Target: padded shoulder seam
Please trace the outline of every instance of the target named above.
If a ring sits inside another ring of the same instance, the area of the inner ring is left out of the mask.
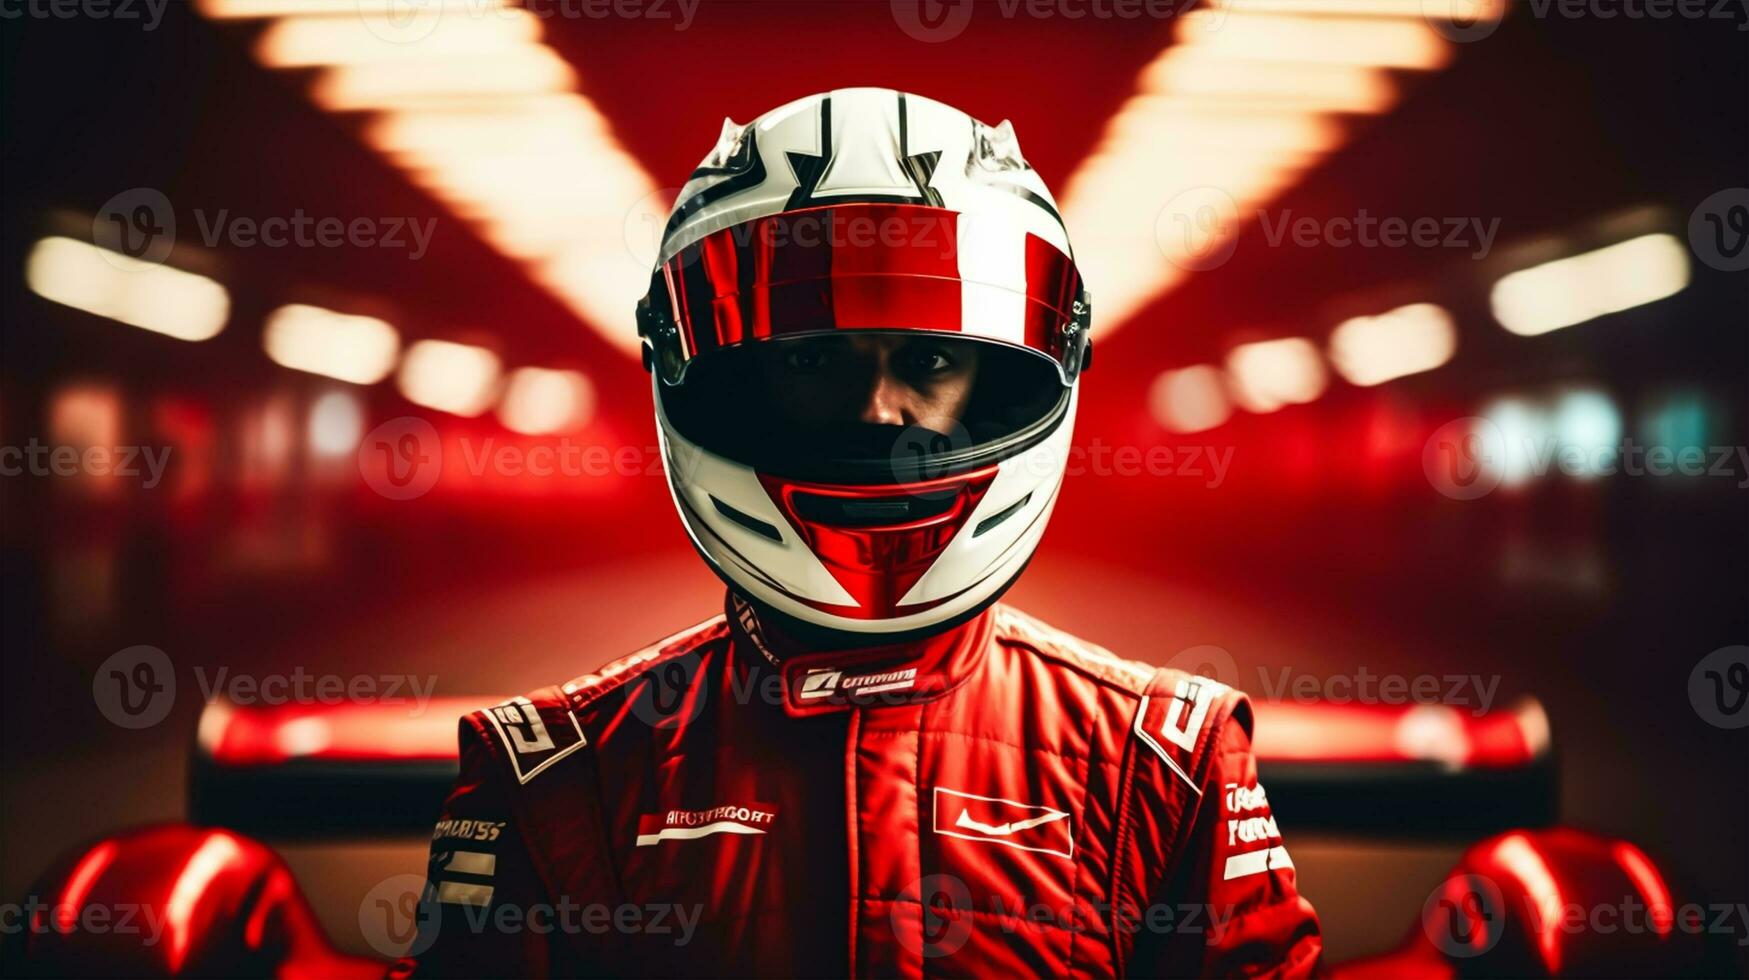
[[[1104,685],[1139,699],[1145,694],[1158,668],[1120,657],[1103,647],[1066,633],[1012,607],[998,605],[995,612],[1010,628],[996,630],[997,641],[1006,645],[1022,647]]]
[[[635,680],[661,664],[680,656],[695,652],[730,635],[725,616],[719,614],[705,621],[569,681],[557,688],[571,710],[579,710]]]

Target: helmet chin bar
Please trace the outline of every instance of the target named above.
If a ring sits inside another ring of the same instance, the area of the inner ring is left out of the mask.
[[[948,632],[979,616],[1002,598],[1023,574],[1031,559],[1030,555],[1014,573],[981,601],[962,612],[936,623],[904,631],[875,633],[850,631],[821,625],[789,615],[742,591],[736,582],[707,560],[707,564],[736,596],[750,605],[763,628],[774,632],[814,652],[840,651],[907,643]]]

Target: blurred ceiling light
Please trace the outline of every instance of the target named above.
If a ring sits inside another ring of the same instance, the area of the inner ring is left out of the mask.
[[[356,449],[364,431],[364,414],[358,398],[351,391],[336,390],[326,392],[317,398],[311,408],[308,427],[308,437],[312,452],[318,456],[335,457],[348,455]]]
[[[1420,14],[1395,18],[1375,17],[1310,16],[1231,10],[1196,10],[1179,19],[1174,37],[1182,45],[1193,45],[1202,52],[1228,58],[1310,63],[1363,65],[1386,68],[1425,70],[1443,67],[1450,58],[1450,46]]]
[[[541,29],[538,19],[528,11],[489,2],[425,7],[403,17],[365,12],[369,7],[358,7],[351,16],[290,16],[274,21],[261,35],[255,48],[258,61],[271,68],[310,67],[390,61],[417,61],[503,54],[539,40]]]
[[[1231,416],[1232,406],[1224,390],[1220,372],[1212,366],[1200,365],[1182,369],[1163,372],[1152,385],[1149,396],[1150,411],[1157,422],[1169,430],[1181,433],[1199,432],[1219,426]]]
[[[26,260],[25,280],[31,290],[51,301],[184,341],[204,341],[222,332],[230,313],[230,300],[227,290],[213,279],[160,264],[144,262],[70,238],[48,237],[36,243]]]
[[[393,369],[399,348],[399,335],[391,325],[373,317],[343,314],[311,305],[293,304],[278,308],[268,315],[263,334],[263,346],[270,359],[282,366],[356,384],[371,384],[381,380]]]
[[[1418,302],[1375,316],[1354,318],[1337,325],[1331,336],[1329,346],[1330,360],[1346,380],[1355,385],[1367,386],[1434,369],[1448,362],[1456,351],[1457,333],[1450,313],[1435,304]]]
[[[578,82],[570,66],[543,45],[525,45],[516,50],[486,57],[387,62],[337,66],[324,71],[311,88],[311,100],[322,109],[338,112],[399,108],[441,108],[447,104],[480,104],[494,109],[502,98],[568,91]]]
[[[1524,336],[1533,336],[1669,297],[1687,287],[1690,271],[1687,251],[1673,235],[1660,233],[1642,236],[1598,250],[1513,272],[1501,278],[1492,289],[1491,302],[1495,317],[1509,332]]]
[[[202,15],[215,19],[259,18],[300,15],[341,14],[356,15],[373,11],[373,0],[196,0],[195,7]],[[434,9],[440,2],[459,7],[465,2],[477,2],[475,0],[423,0]],[[388,4],[395,0],[374,0],[374,7],[388,13]],[[498,6],[502,0],[476,0],[482,6]]]
[[[1641,416],[1637,427],[1642,441],[1649,445],[1670,447],[1678,453],[1706,447],[1712,441],[1713,411],[1699,388],[1684,388],[1654,396]]]
[[[1218,0],[1177,19],[1174,44],[1140,73],[1135,93],[1111,120],[1099,144],[1064,185],[1061,199],[1066,223],[1076,229],[1077,260],[1100,285],[1098,332],[1107,333],[1194,272],[1219,267],[1231,242],[1256,215],[1350,138],[1350,129],[1331,116],[1383,113],[1398,102],[1399,79],[1390,69],[1436,69],[1450,62],[1454,47],[1439,33],[1444,21],[1456,24],[1497,20],[1507,12],[1504,0]],[[1223,197],[1230,215],[1203,231],[1192,254],[1179,247],[1176,223],[1187,218],[1205,223],[1207,194]]]
[[[1370,16],[1414,18],[1423,17],[1461,23],[1498,20],[1504,16],[1506,0],[1242,0],[1245,13]]]
[[[1554,432],[1563,452],[1570,448],[1575,450],[1570,459],[1562,460],[1562,471],[1583,479],[1593,478],[1614,471],[1622,437],[1623,423],[1620,411],[1608,395],[1595,389],[1576,389],[1562,394],[1554,403],[1551,414]]]
[[[1285,110],[1375,113],[1388,109],[1395,99],[1395,85],[1386,74],[1358,66],[1236,61],[1172,50],[1145,68],[1140,85],[1145,90],[1172,93],[1177,96],[1209,101],[1210,106],[1224,108],[1277,108]]]
[[[1544,412],[1537,406],[1518,396],[1500,397],[1482,408],[1474,426],[1481,446],[1485,447],[1476,460],[1485,470],[1498,474],[1501,484],[1509,487],[1522,485],[1538,474],[1545,449],[1553,449],[1549,444],[1554,434]]]
[[[594,391],[587,378],[579,372],[525,367],[511,372],[497,412],[506,427],[523,434],[544,434],[578,428],[586,424],[594,409]]]
[[[490,406],[495,396],[500,372],[500,360],[494,353],[482,347],[440,340],[420,340],[411,345],[403,358],[397,378],[399,390],[410,401],[423,406],[465,417],[477,416]]]
[[[388,113],[375,117],[364,129],[365,143],[404,164],[424,161],[430,165],[448,157],[476,153],[493,154],[513,151],[548,152],[575,147],[578,135],[595,141],[609,136],[607,122],[587,99],[570,92],[511,100],[492,107],[467,106],[435,107],[412,113]]]
[[[1115,139],[1144,138],[1148,133],[1165,127],[1182,134],[1188,146],[1215,146],[1228,153],[1259,149],[1318,154],[1327,153],[1341,142],[1342,128],[1326,118],[1300,111],[1237,110],[1212,101],[1199,101],[1167,95],[1146,95],[1131,98],[1109,124],[1108,133]]]
[[[647,287],[653,257],[632,245],[646,236],[635,226],[653,199],[668,204],[647,171],[623,149],[592,102],[577,92],[580,82],[567,61],[541,40],[542,24],[532,12],[501,0],[427,0],[401,8],[398,0],[314,0],[307,6],[287,0],[204,0],[200,9],[214,18],[281,17],[262,31],[254,52],[268,67],[325,67],[311,88],[311,100],[328,111],[380,110],[363,127],[363,139],[503,254],[523,264],[528,276],[628,358],[639,346],[631,312]],[[335,16],[296,16],[308,12]]]
[[[1316,347],[1305,338],[1284,338],[1241,345],[1228,354],[1227,364],[1235,401],[1249,411],[1260,413],[1272,412],[1288,404],[1303,404],[1316,399],[1326,388],[1327,374]]]
[[[51,394],[47,400],[47,426],[50,439],[55,443],[73,446],[81,449],[94,446],[113,447],[122,444],[122,399],[116,387],[108,383],[75,383],[62,387]]]

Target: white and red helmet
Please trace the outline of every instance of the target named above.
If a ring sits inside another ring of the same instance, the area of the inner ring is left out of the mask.
[[[1090,305],[1058,210],[1045,184],[1022,157],[1009,122],[992,127],[940,102],[887,89],[857,87],[801,98],[741,126],[727,119],[717,144],[683,186],[667,223],[651,288],[637,310],[664,457],[678,511],[697,549],[734,591],[811,626],[858,634],[904,634],[943,628],[988,606],[1017,578],[1039,542],[1062,483],[1075,411],[1077,377],[1089,360]],[[975,344],[983,364],[973,410],[951,433],[912,428],[881,444],[801,449],[786,438],[752,381],[747,352],[845,331],[927,334],[931,342]]]

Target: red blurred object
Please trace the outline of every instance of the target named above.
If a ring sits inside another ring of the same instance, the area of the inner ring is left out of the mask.
[[[360,762],[454,761],[457,757],[456,726],[458,717],[505,699],[501,698],[435,697],[421,707],[390,703],[290,704],[247,708],[217,701],[205,708],[199,724],[200,752],[218,764],[230,766],[273,766],[301,759]]]
[[[334,952],[289,870],[269,847],[227,831],[171,825],[144,829],[105,839],[80,852],[40,880],[24,904],[25,926],[9,937],[3,962],[6,975],[115,976],[274,976],[290,980],[381,976],[382,964]]]
[[[1504,769],[1525,766],[1545,756],[1549,749],[1549,723],[1538,701],[1526,698],[1508,709],[1479,715],[1443,704],[1344,704],[1325,702],[1256,702],[1258,725],[1255,745],[1258,758],[1277,761],[1382,763],[1432,761],[1454,768]]]
[[[168,824],[108,838],[74,854],[38,884],[26,909],[31,927],[12,936],[1,964],[9,975],[136,976],[254,976],[346,978],[382,976],[385,964],[333,951],[290,873],[266,845],[223,831]],[[1473,846],[1431,896],[1403,944],[1391,952],[1332,967],[1337,980],[1441,980],[1461,976],[1575,976],[1600,977],[1708,975],[1709,965],[1691,905],[1677,906],[1658,868],[1633,844],[1568,828],[1500,834]],[[113,916],[114,929],[79,928],[94,921],[94,910],[161,909],[156,923],[148,914],[131,933]],[[1638,916],[1606,920],[1597,910],[1638,910]]]
[[[1397,950],[1341,966],[1333,974],[1341,980],[1469,976],[1532,977],[1625,977],[1720,975],[1724,968],[1709,962],[1706,940],[1707,908],[1693,904],[1677,906],[1660,870],[1633,844],[1569,828],[1514,831],[1489,838],[1471,847],[1424,906],[1419,924]]]

